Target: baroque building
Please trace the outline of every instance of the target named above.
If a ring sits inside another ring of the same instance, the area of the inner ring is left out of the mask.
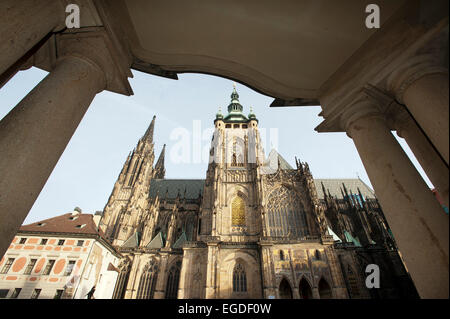
[[[74,211],[58,216],[21,226],[10,244],[6,253],[0,260],[0,298],[19,299],[85,299],[94,286],[95,290],[92,297],[96,299],[110,299],[118,276],[116,268],[122,257],[98,229],[98,225],[101,215],[83,214],[79,208],[75,208]]]
[[[266,159],[262,145],[256,115],[251,111],[246,117],[234,87],[227,114],[217,113],[214,121],[215,131],[212,138],[209,163],[205,179],[165,179],[165,145],[155,165],[153,133],[155,125],[155,116],[148,129],[126,160],[103,212],[99,228],[123,256],[119,266],[119,274],[112,298],[189,298],[384,298],[417,297],[417,292],[402,261],[382,210],[372,190],[359,179],[314,179],[308,165],[296,159],[295,169],[273,149]],[[368,289],[366,285],[366,268],[370,263],[379,266],[380,280],[379,288]]]

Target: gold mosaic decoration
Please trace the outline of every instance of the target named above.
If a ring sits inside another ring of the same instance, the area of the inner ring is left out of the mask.
[[[232,226],[238,226],[245,225],[245,204],[243,199],[239,196],[236,196],[232,203]]]

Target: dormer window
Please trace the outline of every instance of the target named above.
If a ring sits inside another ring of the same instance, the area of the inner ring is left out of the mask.
[[[69,217],[69,220],[74,220],[78,219],[79,216],[73,216]]]
[[[76,226],[75,227],[80,229],[85,227],[87,225],[85,224],[81,224]]]

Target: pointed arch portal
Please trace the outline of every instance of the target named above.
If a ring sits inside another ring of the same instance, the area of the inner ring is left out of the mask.
[[[319,294],[321,299],[331,299],[332,297],[332,292],[330,287],[326,280],[323,277],[319,282],[318,288],[319,290]]]
[[[293,298],[292,291],[291,287],[287,280],[283,278],[281,282],[280,281],[279,292],[280,299],[291,299]]]
[[[299,290],[300,298],[303,299],[313,299],[312,290],[308,282],[305,278],[302,278],[299,285]]]

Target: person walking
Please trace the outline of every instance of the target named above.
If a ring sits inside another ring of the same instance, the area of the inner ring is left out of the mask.
[[[90,290],[86,296],[87,296],[87,299],[94,299],[93,294],[94,296],[95,290],[95,285],[94,285],[91,290]]]

